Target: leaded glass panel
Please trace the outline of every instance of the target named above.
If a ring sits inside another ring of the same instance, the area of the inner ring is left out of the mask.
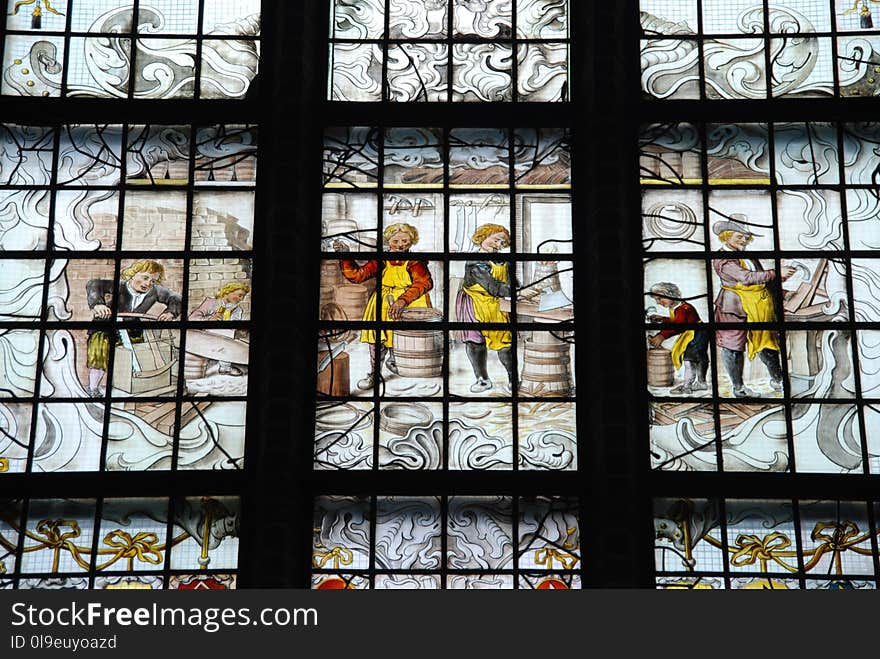
[[[563,102],[569,99],[569,0],[488,0],[479,2],[442,0],[330,0],[330,35],[328,55],[328,99],[333,101],[386,102]]]
[[[250,299],[255,205],[256,127],[247,125],[65,125],[53,127],[4,124],[0,166],[3,224],[0,245],[8,255],[0,272],[0,377],[1,471],[17,472],[242,469],[244,453],[250,336]]]
[[[352,128],[328,130],[325,136],[325,182],[322,207],[315,467],[319,469],[534,470],[573,470],[577,468],[573,251],[568,133],[560,129],[434,128]]]
[[[794,0],[761,2],[754,0],[640,0],[641,46],[641,89],[644,97],[656,99],[755,99],[774,98],[870,97],[878,94],[877,65],[880,61],[880,23],[875,19],[876,0]]]
[[[152,498],[3,500],[0,504],[0,587],[26,589],[229,589],[235,587],[238,565],[239,503],[236,497],[200,497],[187,499]]]
[[[514,589],[563,590],[580,588],[580,546],[578,506],[576,500],[552,497],[521,498],[460,496],[452,497],[372,497],[324,496],[315,500],[312,588],[317,589]]]
[[[871,210],[874,196],[865,178],[876,164],[874,124],[792,123],[762,124],[655,124],[642,127],[641,159],[643,260],[652,466],[658,470],[704,470],[862,474],[876,459],[876,440],[870,439],[871,409],[860,402],[874,397],[873,356],[877,266],[859,241],[867,240],[878,214]]]
[[[654,500],[655,560],[658,588],[689,589],[818,589],[841,590],[876,588],[878,554],[876,540],[878,531],[868,503],[861,501],[839,500],[796,500],[692,499],[682,498]]]
[[[260,56],[260,0],[77,0],[8,0],[5,38],[2,51],[3,79],[0,94],[12,96],[62,97],[90,97],[108,99],[245,99],[258,73]]]

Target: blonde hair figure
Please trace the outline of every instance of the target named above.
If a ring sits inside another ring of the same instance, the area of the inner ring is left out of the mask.
[[[510,234],[507,228],[499,224],[487,223],[477,227],[471,238],[481,256],[466,262],[464,276],[456,298],[456,312],[458,321],[474,323],[509,323],[509,315],[500,309],[501,298],[510,296],[513,289],[512,276],[507,261],[495,262],[488,255],[497,253],[510,244]],[[473,328],[460,332],[460,339],[464,344],[467,356],[475,376],[475,381],[470,388],[471,393],[479,393],[491,389],[493,385],[488,373],[488,350],[494,351],[507,372],[509,385],[512,391],[518,386],[512,351],[512,333],[507,330]]]
[[[165,304],[165,310],[159,313],[156,320],[165,321],[178,317],[181,311],[182,300],[179,294],[161,285],[165,275],[165,267],[155,260],[144,259],[133,263],[121,271],[119,284],[111,279],[91,279],[86,283],[87,302],[96,320],[110,320],[112,312],[107,300],[115,296],[118,312],[123,314],[146,315],[156,303]],[[89,330],[87,346],[87,365],[89,370],[88,395],[95,397],[103,396],[100,386],[108,367],[111,345],[111,335],[115,335],[114,345],[121,344],[123,332],[127,334],[129,341],[133,343],[143,342],[142,331],[136,327],[132,329],[120,329],[108,332],[102,329]],[[122,317],[123,322],[131,322],[129,318]]]
[[[123,281],[129,281],[139,273],[157,274],[159,276],[155,279],[155,283],[160,283],[164,280],[165,274],[164,266],[158,262],[153,260],[142,260],[134,263],[127,268],[121,271],[120,276]]]
[[[377,317],[384,322],[401,320],[404,308],[426,308],[432,306],[428,293],[434,286],[426,261],[406,258],[401,258],[420,239],[417,228],[407,223],[394,223],[385,228],[383,232],[384,242],[392,256],[382,261],[374,258],[361,266],[351,259],[340,259],[340,270],[347,281],[358,284],[380,276],[380,284],[368,299],[362,320],[375,322]],[[393,332],[389,329],[382,329],[377,339],[377,333],[372,329],[364,329],[360,335],[360,342],[368,344],[370,356],[370,372],[356,383],[359,389],[369,389],[374,385],[377,373],[386,354],[385,365],[391,373],[398,373],[393,347]],[[345,246],[340,243],[333,243],[336,251],[345,251]]]
[[[419,242],[419,234],[417,228],[407,223],[396,223],[386,227],[383,232],[383,236],[385,243],[389,242],[395,234],[401,233],[405,233],[409,234],[411,243],[413,246]]]
[[[244,319],[244,311],[240,305],[251,289],[249,285],[243,282],[233,281],[224,285],[212,296],[205,297],[201,304],[189,314],[189,320],[208,321],[239,321]],[[223,375],[239,376],[245,374],[242,369],[228,361],[218,360],[218,374]]]
[[[250,292],[250,286],[244,283],[232,282],[221,287],[214,296],[216,299],[220,299],[226,296],[230,293],[237,290],[242,290],[246,294]]]

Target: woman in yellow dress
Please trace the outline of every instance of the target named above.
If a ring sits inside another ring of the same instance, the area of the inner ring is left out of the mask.
[[[382,295],[380,320],[384,322],[401,320],[404,307],[427,308],[432,306],[428,293],[434,286],[428,267],[428,261],[411,259],[389,259],[382,263],[381,286],[369,298],[363,316],[363,321],[376,321],[377,293]],[[386,351],[388,356],[385,365],[393,373],[398,373],[393,350],[393,332],[389,329],[382,329],[379,344],[379,355],[376,359],[376,332],[370,328],[361,332],[360,341],[369,345],[370,355],[370,373],[356,384],[361,389],[367,389],[373,386],[377,370],[376,363],[381,364]],[[389,252],[406,253],[419,240],[417,228],[405,223],[397,223],[387,227],[382,234]],[[343,276],[351,283],[361,283],[378,276],[380,264],[376,258],[359,267],[353,259],[340,259],[340,266]],[[336,251],[343,251],[348,248],[340,240],[333,244]]]
[[[509,323],[509,315],[500,310],[500,299],[511,295],[513,279],[507,262],[497,262],[490,260],[472,260],[465,263],[465,274],[456,301],[457,319],[461,322],[494,323]],[[467,355],[475,376],[475,381],[470,388],[470,392],[477,393],[491,389],[493,385],[488,375],[487,364],[488,350],[495,351],[506,370],[511,391],[515,389],[517,377],[514,368],[511,331],[502,329],[469,329],[461,332],[460,337],[465,346]],[[507,229],[501,225],[488,223],[478,227],[471,238],[472,242],[479,247],[479,254],[495,254],[510,244],[510,235]]]

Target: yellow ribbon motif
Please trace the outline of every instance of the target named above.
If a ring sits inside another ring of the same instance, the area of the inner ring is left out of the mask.
[[[10,15],[16,15],[19,9],[23,6],[27,6],[35,3],[37,0],[19,0],[14,6],[13,10]],[[63,16],[64,14],[60,12],[53,8],[50,4],[50,0],[43,0],[43,4],[46,10],[56,15]]]
[[[353,554],[351,550],[343,547],[336,547],[329,551],[324,553],[316,553],[313,560],[315,568],[323,568],[331,559],[333,562],[333,568],[337,569],[342,565],[350,565],[353,560]]]
[[[855,12],[859,10],[859,4],[864,0],[855,0],[853,7],[843,12],[842,11],[842,15],[847,15]],[[869,0],[869,2],[878,3],[880,0]]]
[[[164,559],[158,546],[159,542],[157,535],[151,532],[140,532],[133,537],[129,534],[121,530],[115,530],[105,535],[104,544],[115,549],[115,555],[97,569],[103,569],[121,559],[129,559],[130,566],[134,559],[155,565],[161,564]]]
[[[49,520],[45,519],[39,521],[36,527],[37,532],[43,535],[45,539],[28,534],[33,539],[42,544],[25,549],[26,552],[34,551],[48,548],[54,550],[51,572],[57,572],[60,564],[60,552],[64,549],[70,552],[71,556],[84,570],[89,568],[88,562],[81,559],[79,555],[79,548],[71,541],[82,533],[76,520]],[[62,533],[59,528],[69,527],[70,531]]]
[[[826,553],[832,552],[832,559],[837,575],[843,574],[842,553],[847,550],[864,555],[872,555],[871,547],[863,548],[855,546],[871,538],[869,533],[860,534],[859,528],[854,522],[847,520],[842,522],[817,522],[811,534],[811,539],[820,542],[812,551],[812,557],[804,566],[806,572],[812,569]]]
[[[106,547],[98,548],[96,555],[110,557],[102,564],[96,565],[95,569],[102,570],[121,559],[127,559],[131,570],[135,559],[154,565],[160,565],[163,561],[163,552],[172,547],[190,538],[194,538],[204,545],[204,550],[208,539],[207,530],[204,538],[200,538],[185,531],[164,543],[159,543],[156,534],[151,532],[140,532],[133,536],[119,529],[106,533],[104,540]],[[23,530],[25,537],[35,543],[24,547],[23,553],[47,550],[54,550],[51,572],[59,572],[61,551],[66,551],[77,564],[85,570],[90,569],[90,562],[87,557],[93,553],[91,547],[81,547],[72,542],[82,534],[77,520],[52,519],[43,519],[36,523],[35,531]],[[207,520],[211,520],[211,511],[222,510],[218,501],[205,497],[202,501]],[[0,535],[0,547],[10,552],[16,552],[18,547]],[[13,519],[2,518],[14,531],[22,531]],[[0,575],[4,565],[0,561]]]
[[[79,537],[81,532],[78,522],[74,520],[42,520],[37,523],[36,531],[47,538],[43,541],[43,546],[54,549],[60,549],[71,539]],[[65,527],[72,529],[63,533],[58,530]]]
[[[554,561],[558,561],[564,569],[571,570],[577,563],[580,558],[566,552],[562,552],[553,547],[546,547],[536,550],[534,559],[535,563],[552,569],[554,566]]]
[[[790,557],[796,555],[794,551],[782,551],[791,546],[791,542],[788,537],[777,531],[762,538],[755,535],[740,534],[736,539],[737,550],[732,549],[731,566],[740,567],[754,564],[758,560],[762,571],[766,571],[768,561],[773,561],[790,572],[797,572],[797,567],[788,566],[780,557]]]

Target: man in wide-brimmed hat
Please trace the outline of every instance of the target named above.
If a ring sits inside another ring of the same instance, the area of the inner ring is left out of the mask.
[[[741,254],[758,234],[753,232],[746,216],[742,214],[731,214],[727,220],[715,222],[712,229],[722,243],[721,252],[735,253],[728,258],[713,259],[713,267],[721,281],[721,288],[715,300],[715,321],[721,323],[768,323],[777,321],[774,301],[768,283],[778,278],[775,269],[764,269],[759,260],[746,257]],[[742,381],[746,350],[750,360],[758,355],[769,372],[771,386],[776,392],[783,389],[783,373],[781,367],[777,332],[773,329],[739,327],[716,329],[716,343],[720,347],[722,362],[731,381],[734,395],[738,398],[756,396]],[[778,276],[784,281],[795,273],[795,268],[783,265]]]

